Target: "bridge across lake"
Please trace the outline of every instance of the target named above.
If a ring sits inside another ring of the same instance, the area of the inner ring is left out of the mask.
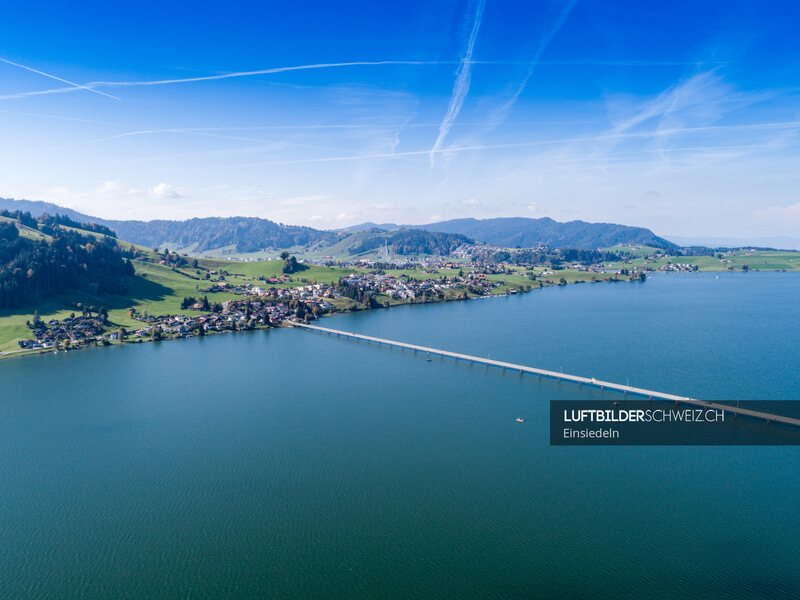
[[[660,392],[583,377],[500,361],[390,340],[296,322],[288,322],[291,326],[363,341],[401,348],[436,356],[447,357],[473,364],[480,364],[531,375],[576,383],[580,386],[585,385],[620,392],[626,396],[630,394],[646,398],[692,405],[710,409],[724,410],[738,415],[800,427],[800,419],[756,411],[738,407]]]

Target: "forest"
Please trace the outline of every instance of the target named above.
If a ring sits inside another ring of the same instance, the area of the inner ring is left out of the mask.
[[[82,289],[94,294],[103,293],[122,294],[127,291],[130,278],[135,274],[129,251],[121,248],[116,239],[108,236],[99,239],[56,227],[52,229],[52,240],[33,240],[21,236],[14,222],[0,222],[0,308],[14,308],[38,304],[46,298],[68,289]]]

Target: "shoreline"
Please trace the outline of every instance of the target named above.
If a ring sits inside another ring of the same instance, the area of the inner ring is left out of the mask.
[[[287,319],[276,325],[258,325],[248,329],[235,329],[216,331],[209,331],[203,336],[192,334],[181,337],[164,337],[160,339],[145,338],[141,337],[130,341],[110,341],[106,343],[96,342],[92,345],[76,347],[65,349],[47,348],[16,350],[0,352],[0,361],[29,356],[88,350],[107,347],[119,347],[131,344],[137,345],[147,343],[166,341],[175,341],[197,337],[214,336],[231,333],[235,333],[291,327],[293,322]],[[518,290],[514,293],[503,293],[460,298],[445,299],[434,301],[399,303],[386,306],[367,308],[359,308],[355,310],[338,310],[326,313],[310,321],[314,322],[324,318],[355,312],[382,310],[404,306],[409,307],[420,305],[446,304],[450,302],[458,302],[508,297],[529,293],[537,290],[554,287],[564,287],[587,282],[575,281],[565,284],[549,284],[538,287],[532,287],[528,290]],[[648,274],[648,278],[653,275],[699,275],[703,273],[712,274],[716,271],[699,271],[697,272],[654,272]],[[591,283],[645,283],[619,279],[598,280]],[[795,271],[784,271],[780,270],[760,271],[754,269],[750,272],[773,273],[791,273]],[[748,272],[725,270],[719,272],[740,274]]]

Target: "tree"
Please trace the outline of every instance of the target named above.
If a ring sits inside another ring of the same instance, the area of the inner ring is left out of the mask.
[[[295,273],[298,269],[298,263],[295,256],[291,256],[285,260],[282,270],[284,274],[290,274]]]
[[[284,250],[280,254],[280,258],[284,260],[288,259],[290,255],[290,253],[289,252]]]

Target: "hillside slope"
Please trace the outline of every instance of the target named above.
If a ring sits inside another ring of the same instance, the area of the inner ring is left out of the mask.
[[[310,227],[285,225],[256,217],[198,218],[181,221],[158,220],[150,221],[122,221],[101,219],[43,202],[0,199],[0,209],[30,211],[35,217],[44,213],[59,213],[81,222],[103,225],[116,231],[120,238],[149,247],[170,243],[185,248],[194,245],[193,251],[201,252],[233,245],[238,252],[254,252],[270,248],[276,249],[318,244],[335,245],[353,234],[376,228],[383,230],[418,230],[465,236],[476,241],[503,247],[536,247],[541,245],[559,248],[596,249],[621,244],[638,244],[671,249],[678,245],[656,235],[649,229],[609,223],[590,223],[582,221],[559,222],[547,217],[537,219],[518,217],[477,220],[473,218],[459,219],[423,225],[405,225],[365,223],[337,231],[318,230]],[[442,245],[431,238],[420,239],[420,253]],[[407,245],[406,252],[411,253]]]

